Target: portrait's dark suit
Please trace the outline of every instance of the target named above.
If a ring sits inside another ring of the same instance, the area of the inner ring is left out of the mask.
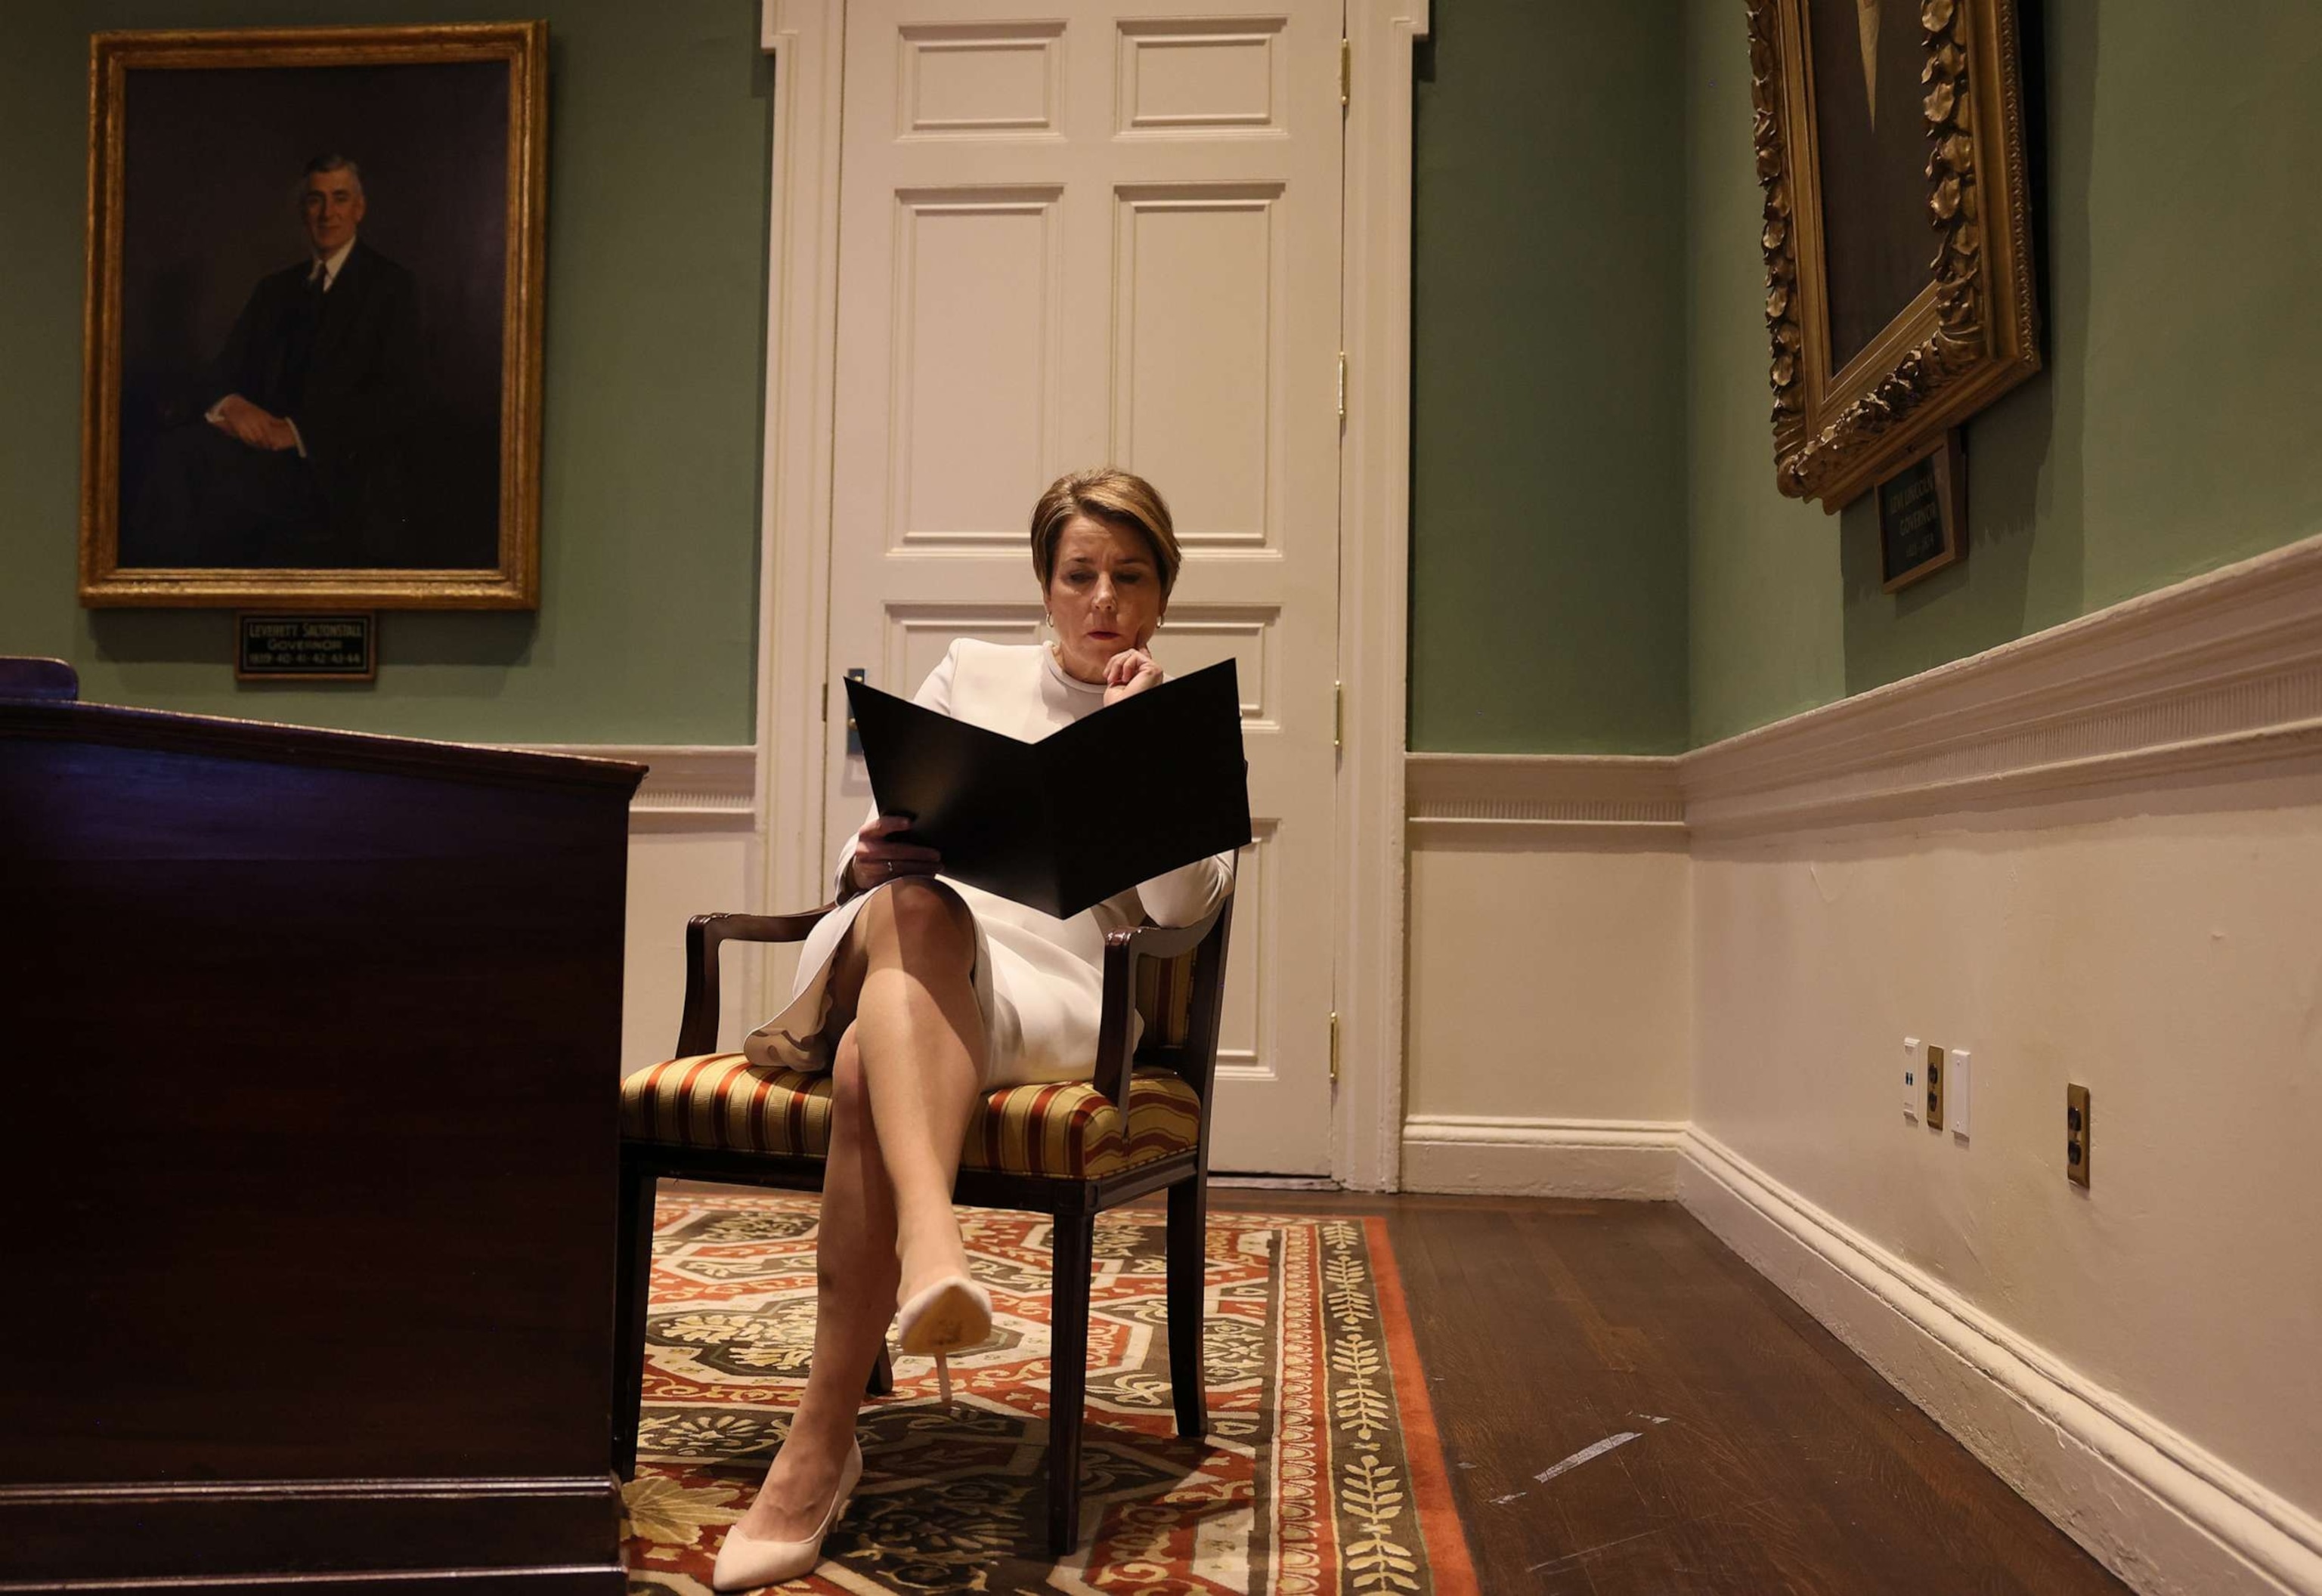
[[[123,555],[151,565],[358,566],[391,563],[412,512],[412,448],[420,410],[417,296],[409,271],[357,241],[325,292],[306,261],[261,278],[196,392],[195,418],[161,433],[133,522],[136,543]],[[255,449],[198,417],[232,394],[295,424],[306,451]]]
[[[1924,173],[1929,153],[1920,77],[1925,56],[1917,0],[1879,0],[1879,26],[1869,79],[1876,85],[1875,102],[1866,79],[1855,0],[1812,0],[1809,10],[1816,130],[1833,369],[1844,366],[1928,283],[1937,239],[1926,209],[1929,187]]]

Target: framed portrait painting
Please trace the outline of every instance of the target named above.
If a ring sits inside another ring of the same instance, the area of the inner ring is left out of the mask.
[[[1780,491],[1839,509],[2041,367],[2016,0],[1747,0],[1757,164],[1765,198],[1760,242],[1766,261],[1777,480]]]
[[[537,599],[546,23],[539,22],[430,27],[98,33],[91,41],[79,589],[83,605],[534,608]]]

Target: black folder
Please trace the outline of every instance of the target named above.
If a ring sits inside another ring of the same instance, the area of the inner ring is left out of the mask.
[[[851,679],[846,685],[878,810],[912,817],[907,839],[940,851],[942,874],[1064,919],[1147,879],[1252,840],[1235,664],[1229,661],[1175,679],[1097,711],[1034,743],[944,716]]]

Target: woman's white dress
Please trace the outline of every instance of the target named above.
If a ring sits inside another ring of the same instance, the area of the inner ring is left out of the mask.
[[[1092,1072],[1101,1007],[1104,937],[1113,928],[1140,925],[1185,926],[1201,918],[1231,889],[1233,854],[1227,852],[1166,872],[1065,921],[939,874],[974,913],[977,943],[974,982],[986,1032],[986,1087],[1085,1079]],[[1007,646],[964,639],[955,642],[914,697],[919,705],[1024,741],[1036,741],[1101,707],[1104,689],[1067,676],[1046,646]],[[855,918],[884,884],[849,898],[819,922],[804,943],[791,997],[783,1010],[747,1036],[743,1050],[753,1063],[800,1070],[827,1069],[827,1042],[821,1034],[828,1005],[827,980],[834,954]],[[1104,803],[1105,772],[1090,771],[1086,802]],[[838,857],[835,880],[841,891],[855,844],[852,837]]]

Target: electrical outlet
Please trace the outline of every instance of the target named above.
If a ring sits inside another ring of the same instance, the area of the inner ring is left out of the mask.
[[[2067,1130],[2066,1161],[2068,1179],[2072,1182],[2087,1188],[2090,1183],[2090,1162],[2092,1148],[2089,1089],[2077,1084],[2067,1084]]]
[[[1971,1053],[1955,1048],[1949,1051],[1946,1059],[1945,1110],[1948,1127],[1956,1138],[1968,1138],[1970,1134],[1973,1074]]]
[[[1944,1126],[1944,1048],[1930,1044],[1925,1052],[1924,1118],[1929,1129],[1941,1130]]]
[[[1902,1071],[1902,1108],[1906,1118],[1915,1119],[1920,1112],[1920,1080],[1918,1062],[1920,1044],[1918,1038],[1906,1036],[1903,1041],[1905,1062]]]

